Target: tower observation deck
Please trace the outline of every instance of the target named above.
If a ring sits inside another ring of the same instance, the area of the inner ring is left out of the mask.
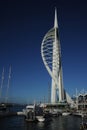
[[[49,30],[44,37],[41,45],[41,54],[43,62],[48,72],[52,79],[51,95],[51,103],[61,102],[65,100],[69,103],[73,102],[72,101],[71,97],[65,92],[63,85],[62,67],[61,54],[61,49],[59,35],[58,23],[57,18],[57,10],[55,7],[55,14],[54,23],[54,27]],[[57,98],[58,96],[58,100]]]

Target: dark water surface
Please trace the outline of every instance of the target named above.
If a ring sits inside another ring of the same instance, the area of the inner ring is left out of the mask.
[[[61,116],[53,118],[52,117],[52,121],[43,123],[40,122],[36,123],[30,123],[25,121],[24,118],[25,117],[20,116],[8,117],[0,119],[0,130],[79,130],[79,127],[81,122],[81,118],[80,117],[76,117],[71,115],[69,116],[64,116],[66,117]]]

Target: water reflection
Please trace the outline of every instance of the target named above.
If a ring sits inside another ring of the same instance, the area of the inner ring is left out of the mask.
[[[0,130],[79,130],[80,122],[81,122],[81,118],[76,117],[72,116],[62,117],[64,116],[57,117],[52,119],[52,121],[48,122],[46,122],[42,123],[44,122],[30,123],[25,121],[24,118],[25,117],[19,117],[21,116],[17,117],[18,116],[14,117],[0,119]]]
[[[41,130],[42,129],[45,127],[45,123],[43,122],[38,122],[37,124],[37,128],[38,126]]]

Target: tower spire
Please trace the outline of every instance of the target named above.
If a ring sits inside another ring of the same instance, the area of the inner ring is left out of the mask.
[[[58,24],[57,17],[57,10],[55,6],[55,13],[54,24],[54,28],[58,28]]]

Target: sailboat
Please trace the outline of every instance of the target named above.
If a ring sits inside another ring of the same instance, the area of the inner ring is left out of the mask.
[[[8,100],[8,92],[10,84],[11,74],[11,65],[9,69],[8,80],[6,93],[6,97],[5,102],[6,104]]]
[[[11,67],[10,65],[9,71],[8,80],[6,93],[6,97],[4,103],[3,101],[3,104],[1,100],[0,107],[0,112],[6,111],[7,109],[7,103],[8,95],[8,91],[10,83],[11,75]],[[0,92],[0,100],[2,97],[2,91],[4,79],[4,66],[3,68],[1,81]]]
[[[0,93],[0,99],[2,100],[2,91],[4,78],[4,66],[3,68],[1,80]],[[0,103],[0,112],[6,111],[6,105],[4,103]],[[1,102],[2,102],[3,101],[1,101]]]
[[[2,96],[2,90],[4,78],[4,66],[3,68],[1,80],[0,93],[0,100]]]

